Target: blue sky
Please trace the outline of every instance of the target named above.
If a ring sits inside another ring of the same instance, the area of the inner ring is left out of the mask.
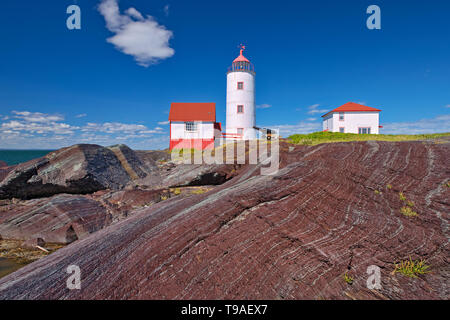
[[[245,54],[256,66],[257,125],[280,128],[282,135],[317,131],[321,129],[320,115],[349,101],[358,102],[381,109],[382,133],[417,133],[450,131],[450,46],[449,1],[379,0],[254,1],[168,0],[63,0],[29,1],[3,1],[0,5],[0,38],[2,42],[0,53],[0,148],[57,148],[77,143],[96,143],[104,145],[123,143],[139,149],[168,148],[169,127],[166,123],[171,102],[215,102],[219,121],[225,122],[226,69],[238,54],[237,46],[243,42],[247,47]],[[66,7],[76,3],[81,9],[81,30],[68,30],[66,26]],[[366,8],[373,3],[381,7],[381,30],[368,30]]]

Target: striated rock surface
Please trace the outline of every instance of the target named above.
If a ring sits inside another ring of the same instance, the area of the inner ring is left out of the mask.
[[[48,198],[36,199],[8,204],[0,206],[0,234],[3,239],[18,239],[25,240],[30,243],[37,239],[41,239],[46,242],[61,243],[70,243],[76,240],[85,238],[88,235],[110,224],[112,217],[108,212],[107,208],[103,206],[99,202],[82,195],[74,195],[62,194]]]
[[[160,202],[148,208],[136,209],[130,217],[99,231],[17,271],[0,280],[0,299],[268,299],[449,299],[449,258],[450,167],[449,163],[450,145],[418,142],[353,142],[291,147],[281,144],[281,169],[274,176],[260,176],[258,166],[243,166],[236,176],[207,193],[184,198],[175,198]],[[425,258],[432,272],[416,278],[408,278],[398,273],[392,274],[394,263],[408,258],[416,259]],[[67,266],[75,264],[82,269],[82,290],[66,289]],[[367,268],[372,264],[381,268],[381,290],[370,290],[366,288]],[[400,191],[410,201],[418,217],[406,217],[399,212],[406,202],[400,198]],[[355,279],[351,286],[342,277],[346,272]]]
[[[8,166],[6,162],[2,161],[0,161],[0,168]]]
[[[132,180],[146,177],[145,167],[138,157],[134,155],[132,150],[123,145],[107,148],[96,145],[76,145],[50,153],[44,157],[20,164],[13,168],[3,179],[0,183],[0,199],[20,198],[27,199],[51,196],[58,193],[85,194],[104,189],[118,189],[123,187]],[[0,171],[0,179],[2,174]]]

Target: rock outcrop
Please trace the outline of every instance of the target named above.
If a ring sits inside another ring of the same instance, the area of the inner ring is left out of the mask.
[[[125,146],[106,148],[96,145],[76,145],[50,153],[41,158],[17,165],[6,175],[0,183],[0,199],[18,198],[23,199],[46,197],[61,193],[78,194],[86,194],[105,189],[120,189],[134,179],[146,177],[145,167],[138,157],[134,155],[133,151]]]
[[[99,231],[17,271],[0,280],[0,299],[277,299],[449,299],[449,214],[450,210],[449,165],[450,144],[411,142],[352,142],[292,147],[282,144],[281,168],[274,176],[260,176],[258,166],[243,166],[236,176],[206,193],[185,198],[172,198],[146,208],[136,209],[130,217]],[[394,262],[425,258],[432,271],[417,278],[409,278],[397,273],[393,274]],[[69,290],[66,286],[68,265],[78,265],[82,273],[82,290]],[[366,285],[370,265],[381,267],[381,289],[369,290]],[[401,210],[406,204],[419,214],[414,218],[403,215]],[[346,272],[355,279],[351,285],[342,278]]]
[[[34,199],[17,203],[13,203],[0,206],[0,235],[5,239],[25,240],[29,242],[37,239],[41,239],[46,242],[61,243],[70,243],[76,240],[85,238],[88,235],[103,228],[111,223],[112,215],[108,212],[107,208],[97,201],[86,196],[62,194],[48,198]]]
[[[7,167],[8,166],[6,162],[2,161],[0,161],[0,168],[5,167]]]

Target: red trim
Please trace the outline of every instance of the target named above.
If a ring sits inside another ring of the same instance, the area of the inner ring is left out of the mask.
[[[244,82],[243,82],[239,81],[241,82],[237,82],[237,90],[244,90]],[[239,84],[242,84],[242,88],[239,88]]]
[[[239,114],[243,114],[244,112],[244,105],[237,105],[237,113]],[[239,106],[242,106],[242,112],[239,112]]]
[[[212,139],[178,139],[170,140],[170,150],[177,149],[194,149],[201,150],[210,149],[214,149],[214,138]]]
[[[379,125],[379,128],[383,128],[383,126],[381,125]]]
[[[339,107],[334,109],[323,115],[321,117],[325,117],[332,113],[337,112],[379,112],[382,110],[374,108],[355,103],[351,102],[349,102]]]

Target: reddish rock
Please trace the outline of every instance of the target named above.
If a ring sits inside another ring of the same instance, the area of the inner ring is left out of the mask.
[[[9,199],[13,197],[27,199],[50,196],[60,193],[85,194],[104,189],[120,189],[132,180],[145,177],[145,167],[138,157],[134,155],[132,150],[124,145],[107,148],[96,145],[77,145],[61,149],[48,154],[44,157],[15,166],[0,183],[0,199]]]
[[[25,241],[22,245],[22,247],[26,248],[30,248],[33,249],[37,247],[37,246],[44,247],[45,247],[46,242],[41,238],[35,238]]]
[[[39,238],[46,242],[63,243],[70,243],[78,239],[83,239],[88,235],[110,224],[112,218],[105,207],[98,202],[85,196],[62,194],[48,198],[36,199],[0,206],[0,234],[5,239],[19,239],[26,240],[31,246]]]
[[[132,216],[95,233],[17,271],[0,280],[0,299],[350,299],[450,299],[448,279],[450,190],[448,186],[450,145],[416,142],[352,142],[290,148],[282,143],[281,168],[274,176],[260,176],[258,166],[243,166],[237,176],[207,193],[186,198],[173,198],[136,211]],[[392,273],[393,263],[410,258],[415,259],[425,258],[431,266],[431,272],[416,279]],[[82,274],[82,290],[69,290],[66,286],[68,265],[80,266]],[[381,290],[370,290],[366,288],[367,268],[370,264],[381,267]],[[400,190],[413,204],[418,217],[404,217],[399,210],[405,204],[399,197]],[[342,278],[346,272],[355,279],[350,286]]]
[[[6,162],[2,161],[0,161],[0,168],[5,167],[7,167],[8,166]]]

